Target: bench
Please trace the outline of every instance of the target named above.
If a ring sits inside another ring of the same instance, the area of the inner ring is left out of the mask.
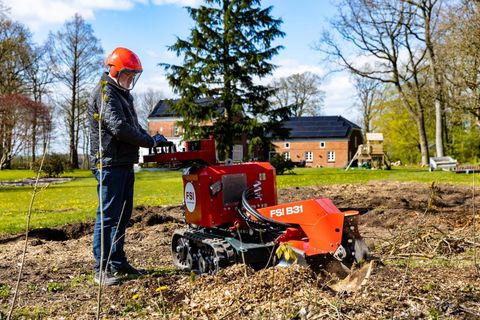
[[[456,169],[456,173],[465,173],[467,174],[472,173],[476,173],[480,172],[480,166],[476,165],[464,165],[462,166],[457,166]]]
[[[429,162],[429,171],[432,171],[437,169],[441,169],[445,171],[452,171],[456,169],[457,165],[457,160],[454,159],[448,156],[443,156],[445,157],[430,157]]]

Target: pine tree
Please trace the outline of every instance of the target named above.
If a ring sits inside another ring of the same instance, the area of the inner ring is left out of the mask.
[[[176,94],[180,95],[180,100],[171,107],[174,112],[183,118],[182,125],[185,130],[185,138],[202,137],[212,133],[217,141],[217,147],[221,158],[230,155],[233,143],[248,138],[251,151],[269,145],[269,137],[287,134],[281,124],[288,115],[287,109],[273,109],[269,102],[272,91],[266,85],[262,85],[260,81],[274,70],[275,66],[268,61],[284,47],[271,44],[274,40],[285,35],[279,28],[283,20],[271,17],[272,7],[261,8],[260,0],[205,0],[205,4],[197,8],[187,7],[188,12],[196,23],[187,40],[179,39],[168,49],[183,57],[183,65],[175,65],[163,64],[170,84]],[[212,127],[204,125],[213,123]]]

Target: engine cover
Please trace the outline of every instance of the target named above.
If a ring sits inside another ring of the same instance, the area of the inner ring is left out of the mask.
[[[247,162],[247,163],[223,165],[214,165],[196,168],[192,167],[183,174],[184,192],[185,218],[187,223],[205,227],[212,227],[224,225],[231,225],[237,221],[242,220],[236,209],[241,199],[242,192],[248,187],[252,186],[257,181],[261,181],[262,197],[258,199],[251,199],[250,204],[255,208],[262,208],[275,205],[277,204],[277,198],[275,176],[275,170],[270,163],[264,162]]]

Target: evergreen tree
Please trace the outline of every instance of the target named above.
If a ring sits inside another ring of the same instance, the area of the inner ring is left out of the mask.
[[[168,80],[175,93],[180,96],[179,102],[172,105],[172,110],[183,118],[182,125],[185,130],[185,138],[203,137],[212,133],[217,141],[217,147],[221,158],[229,156],[234,142],[248,138],[251,150],[268,146],[270,137],[288,134],[281,125],[288,115],[288,111],[283,108],[273,109],[269,102],[272,91],[260,82],[264,77],[272,73],[275,66],[268,61],[280,51],[283,46],[273,46],[272,41],[285,35],[279,28],[282,20],[271,17],[272,7],[261,8],[260,0],[205,0],[205,4],[197,8],[186,7],[195,24],[187,40],[179,39],[168,49],[183,57],[183,65],[175,65],[163,64],[166,71]]]

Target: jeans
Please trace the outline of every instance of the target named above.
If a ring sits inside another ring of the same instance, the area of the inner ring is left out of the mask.
[[[106,167],[102,169],[102,187],[100,191],[100,170],[93,170],[98,183],[97,188],[97,194],[99,198],[99,204],[97,212],[93,238],[93,253],[96,261],[95,266],[95,271],[105,270],[108,260],[109,264],[107,270],[114,269],[120,269],[129,265],[124,251],[125,231],[132,214],[133,204],[133,194],[134,178],[133,165],[121,166]],[[100,203],[100,194],[102,195],[104,239],[104,253],[102,267],[100,267],[101,253],[101,226]],[[108,259],[110,253],[110,259]]]

